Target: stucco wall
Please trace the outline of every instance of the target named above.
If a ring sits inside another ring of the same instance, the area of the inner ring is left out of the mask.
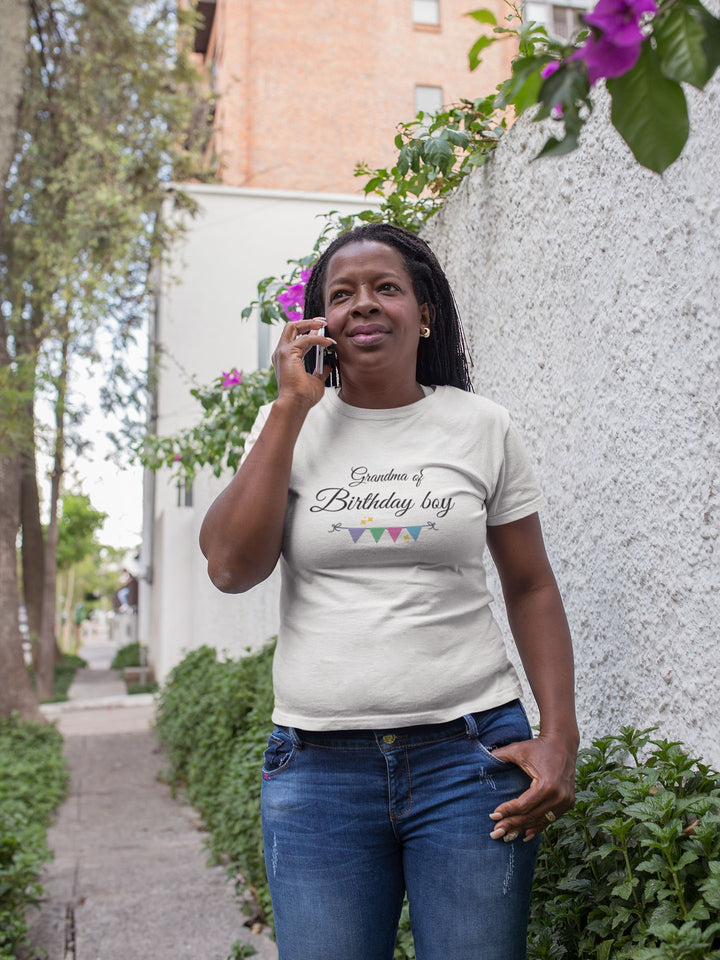
[[[585,131],[581,149],[564,159],[530,162],[543,144],[546,131],[524,117],[513,127],[487,167],[475,173],[424,232],[451,278],[472,347],[476,389],[510,408],[534,457],[549,503],[542,516],[549,552],[566,604],[576,648],[579,717],[584,740],[617,730],[622,724],[659,725],[662,735],[683,740],[708,761],[719,766],[720,476],[720,81],[702,95],[688,90],[692,134],[681,159],[661,177],[640,168],[609,123],[605,96]]]

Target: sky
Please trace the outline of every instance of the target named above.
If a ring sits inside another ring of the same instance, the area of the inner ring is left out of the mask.
[[[88,411],[77,431],[89,444],[80,455],[70,448],[66,454],[64,488],[66,492],[83,493],[89,496],[93,508],[106,513],[107,517],[96,537],[101,544],[135,551],[140,546],[142,529],[143,469],[139,464],[127,465],[127,455],[118,464],[114,445],[107,436],[108,431],[119,429],[119,422],[100,409],[100,388],[103,381],[86,367],[76,373],[71,383],[72,400],[83,405]],[[49,475],[52,465],[49,457],[38,451],[38,466],[43,512],[43,523],[48,521],[50,489]],[[142,369],[147,346],[142,343],[131,351],[130,361]],[[37,407],[40,420],[48,424],[52,422],[53,412],[49,404],[40,402]]]

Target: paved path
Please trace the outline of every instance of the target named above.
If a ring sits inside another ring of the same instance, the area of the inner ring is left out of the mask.
[[[152,697],[125,697],[106,668],[82,671],[72,688],[70,704],[48,705],[44,712],[56,719],[65,739],[65,751],[72,775],[69,791],[47,839],[56,856],[43,881],[47,893],[39,910],[31,915],[31,941],[36,952],[46,951],[49,960],[226,960],[236,940],[253,945],[259,960],[277,960],[275,944],[265,935],[255,935],[244,926],[245,916],[222,867],[209,868],[197,813],[156,778],[164,766],[162,753],[150,726],[153,714]]]

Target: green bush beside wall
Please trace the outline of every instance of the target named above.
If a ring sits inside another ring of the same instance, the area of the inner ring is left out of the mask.
[[[528,960],[720,960],[720,783],[717,772],[687,755],[682,746],[627,727],[581,751],[578,761],[577,806],[544,834],[537,867],[529,933]],[[189,799],[201,812],[210,833],[209,845],[218,860],[225,860],[238,885],[251,886],[263,917],[271,923],[271,907],[265,879],[259,809],[260,771],[272,710],[271,645],[255,656],[219,663],[215,651],[206,646],[190,654],[172,673],[161,695],[156,727],[168,754],[171,782],[185,787]],[[395,960],[413,960],[414,952],[406,907],[401,921]]]
[[[51,815],[64,796],[67,785],[68,775],[62,752],[62,738],[54,727],[22,722],[15,717],[0,720],[0,960],[12,960],[24,944],[27,928],[25,917],[26,908],[37,901],[42,891],[39,881],[43,863],[51,857],[45,837]]]

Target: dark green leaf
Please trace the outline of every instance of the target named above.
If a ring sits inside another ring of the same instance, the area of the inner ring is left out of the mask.
[[[666,14],[656,19],[653,30],[662,69],[666,77],[679,82],[684,81],[702,89],[714,71],[716,64],[711,67],[705,50],[706,28],[702,18],[703,12],[710,21],[718,22],[695,0],[683,0],[668,9]]]
[[[424,143],[422,153],[423,158],[427,163],[437,167],[443,171],[447,170],[448,165],[452,163],[454,156],[452,145],[445,138],[437,137],[428,140]]]
[[[678,158],[687,139],[689,127],[685,97],[679,84],[663,76],[657,52],[646,41],[642,48],[640,57],[635,67],[625,75],[607,81],[612,100],[611,120],[632,151],[638,162],[647,168],[660,173]]]

